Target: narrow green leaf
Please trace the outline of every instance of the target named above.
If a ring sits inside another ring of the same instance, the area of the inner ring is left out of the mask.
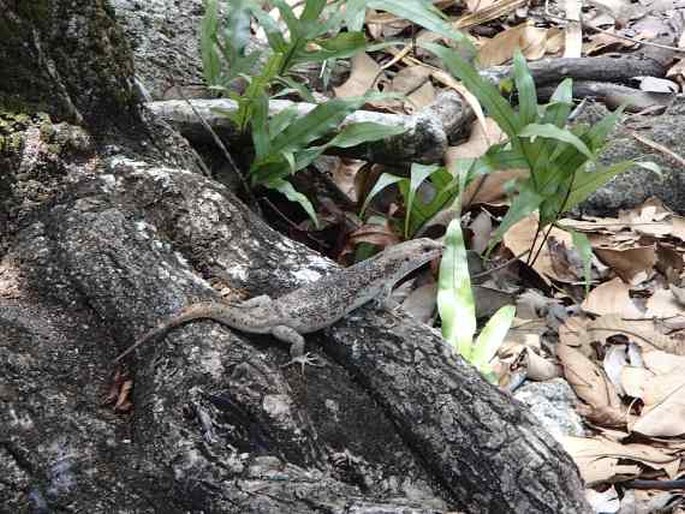
[[[514,77],[518,95],[520,119],[522,124],[527,125],[536,121],[538,116],[537,109],[537,95],[535,85],[529,69],[521,52],[517,49],[514,54]]]
[[[545,111],[542,122],[543,124],[550,123],[560,128],[564,128],[566,124],[573,106],[572,93],[572,79],[568,78],[562,81],[557,87],[550,100],[549,104],[545,107]]]
[[[326,146],[345,148],[353,147],[363,143],[375,141],[400,134],[406,131],[407,127],[385,125],[373,122],[359,122],[347,124]]]
[[[371,190],[366,197],[361,210],[360,215],[362,217],[369,203],[377,194],[390,185],[395,184],[403,180],[408,180],[407,178],[394,175],[387,173],[383,173],[378,179]]]
[[[527,188],[522,190],[515,196],[509,209],[499,226],[493,235],[488,247],[488,254],[496,244],[500,241],[508,229],[516,223],[534,212],[540,205],[544,198],[532,190]]]
[[[291,106],[274,115],[269,121],[268,126],[271,139],[275,138],[279,134],[288,126],[291,124],[298,115],[298,112],[296,106]]]
[[[363,32],[344,32],[333,37],[319,38],[313,42],[320,48],[314,51],[306,51],[301,53],[296,60],[296,62],[317,62],[324,61],[328,59],[341,59],[350,57],[361,51],[366,49],[367,43]]]
[[[472,293],[465,246],[459,218],[452,220],[448,227],[445,238],[446,249],[441,260],[438,283],[437,303],[442,325],[443,336],[453,349],[467,361],[471,359],[472,344],[477,324],[474,299]]]
[[[295,152],[295,159],[293,167],[293,173],[302,169],[303,169],[311,164],[324,152],[328,145],[319,145],[321,146],[309,147]]]
[[[289,175],[291,167],[290,161],[283,151],[280,153],[269,153],[265,158],[258,160],[254,160],[250,166],[249,173],[252,185],[263,184],[271,180],[275,180]]]
[[[485,172],[513,169],[528,169],[528,161],[517,151],[491,147],[481,159],[482,164]]]
[[[306,102],[313,103],[317,103],[317,101],[308,88],[303,84],[295,80],[291,77],[287,76],[279,76],[274,78],[275,82],[282,84],[294,91]],[[273,98],[277,98],[275,94]]]
[[[507,135],[514,138],[523,126],[520,121],[518,116],[508,103],[491,83],[481,77],[473,66],[458,56],[456,51],[438,44],[427,42],[419,42],[420,46],[430,51],[442,60],[447,70],[461,80],[469,91],[474,94],[489,114],[498,124]]]
[[[634,164],[637,166],[652,172],[658,176],[663,178],[663,172],[661,168],[657,163],[650,161],[634,161]]]
[[[587,171],[583,168],[579,168],[576,172],[574,178],[573,187],[564,205],[562,212],[568,211],[583,201],[598,189],[604,185],[615,176],[625,171],[635,164],[633,161],[624,161],[602,169],[591,171]]]
[[[507,305],[500,308],[488,321],[478,336],[475,342],[470,363],[482,373],[486,374],[492,371],[490,362],[503,342],[510,328],[514,318],[516,310],[515,306],[511,305]]]
[[[291,7],[283,0],[272,0],[272,2],[279,11],[282,19],[285,23],[290,33],[290,39],[292,43],[304,36],[303,27],[299,19],[295,15]]]
[[[406,208],[404,234],[405,238],[409,238],[410,215],[413,206],[416,193],[421,184],[431,175],[438,170],[440,166],[436,165],[425,165],[418,163],[412,163],[411,167],[409,189],[406,201],[405,210]]]
[[[430,175],[429,179],[436,192],[435,196],[425,205],[420,197],[415,198],[415,202],[409,214],[410,218],[409,225],[409,233],[411,237],[428,221],[432,219],[440,212],[446,209],[453,208],[453,205],[459,194],[458,184],[459,180],[458,177],[454,177],[445,167],[440,167],[435,172]]]
[[[354,32],[361,31],[364,24],[367,4],[367,0],[345,0],[339,4],[344,4],[344,8],[341,9],[342,5],[338,5],[339,9],[343,11],[346,26],[349,31]]]
[[[401,18],[406,19],[442,36],[460,43],[471,45],[471,44],[464,34],[453,28],[449,22],[445,19],[440,11],[428,1],[418,0],[367,0],[367,8],[390,12]]]
[[[200,47],[203,66],[203,73],[208,84],[212,85],[216,83],[219,77],[221,65],[215,43],[218,27],[218,9],[216,0],[206,0],[205,5],[205,12],[202,21],[200,33]]]
[[[266,156],[270,150],[270,143],[268,117],[268,112],[269,100],[266,93],[262,92],[253,99],[251,107],[252,118],[251,123],[251,130],[256,159],[260,159]]]
[[[313,22],[317,21],[321,14],[326,4],[326,0],[307,0],[305,3],[305,7],[300,18],[301,21],[306,22]]]
[[[307,197],[303,194],[295,190],[291,183],[285,180],[279,179],[266,184],[267,187],[274,189],[282,193],[287,199],[300,205],[311,219],[317,228],[320,226],[313,206]]]
[[[517,134],[521,137],[537,138],[535,137],[549,138],[573,145],[579,151],[590,159],[594,159],[594,155],[583,141],[567,129],[561,129],[551,124],[528,124]]]
[[[288,53],[289,45],[285,40],[281,31],[281,30],[275,20],[258,5],[251,6],[252,15],[256,18],[259,25],[265,32],[270,48],[275,52],[284,54]]]
[[[289,147],[295,148],[302,147],[322,137],[338,126],[345,118],[349,114],[360,107],[366,100],[358,98],[351,99],[334,99],[317,106],[306,115],[296,120],[272,141],[272,148],[276,151]]]

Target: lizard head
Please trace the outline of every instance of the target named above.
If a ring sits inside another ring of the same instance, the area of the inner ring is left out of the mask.
[[[394,272],[398,279],[404,276],[432,260],[439,257],[444,252],[444,245],[437,241],[427,238],[420,238],[401,243],[386,249],[381,254],[387,256],[389,263],[397,268]]]

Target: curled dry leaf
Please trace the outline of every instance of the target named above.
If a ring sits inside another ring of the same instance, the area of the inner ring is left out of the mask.
[[[685,315],[685,311],[679,303],[671,291],[659,286],[654,292],[650,298],[648,299],[646,305],[647,309],[646,316],[648,317],[663,318],[668,318]]]
[[[434,281],[418,287],[411,292],[402,303],[403,309],[415,318],[423,323],[427,323],[432,319],[436,308],[437,298],[437,282]]]
[[[681,369],[665,375],[655,375],[645,383],[643,396],[644,408],[639,418],[628,426],[633,431],[648,436],[654,436],[671,437],[685,434],[685,375]]]
[[[544,278],[551,277],[557,280],[563,281],[563,277],[559,277],[556,273],[552,262],[552,258],[547,244],[542,241],[542,237],[538,237],[535,243],[535,248],[532,248],[537,230],[538,220],[537,213],[524,218],[510,227],[503,237],[503,244],[515,255],[519,255],[526,251],[537,252],[542,244],[542,247],[537,258],[532,267]],[[563,242],[567,248],[573,247],[572,237],[569,233],[553,226],[549,233],[549,237],[553,237],[557,242]],[[540,233],[547,233],[547,226],[540,231]]]
[[[685,377],[685,356],[681,355],[674,355],[674,354],[659,350],[652,350],[650,351],[644,351],[642,355],[645,367],[655,373],[661,375],[670,374],[676,372],[681,372]]]
[[[614,388],[600,368],[580,351],[560,343],[557,347],[557,356],[563,368],[564,376],[576,393],[593,411],[601,412],[604,418],[605,424],[620,425],[625,423],[625,410]]]
[[[524,56],[529,60],[536,60],[542,58],[545,52],[548,29],[536,27],[530,22],[527,22],[508,29],[502,32],[484,44],[478,51],[478,61],[484,67],[499,65],[503,64],[512,59],[516,49],[520,49]]]
[[[615,271],[617,275],[629,284],[635,285],[649,279],[654,273],[654,268],[657,262],[656,245],[651,245],[626,249],[606,248],[593,248],[594,252],[599,258],[603,262]]]
[[[621,380],[621,374],[624,367],[628,365],[628,359],[626,345],[619,344],[615,344],[609,346],[602,361],[604,371],[614,387],[618,395],[623,396],[625,393]]]
[[[354,55],[351,60],[352,70],[349,77],[342,85],[334,88],[336,98],[345,98],[363,96],[367,91],[373,87],[375,79],[380,69],[379,65],[365,52],[361,52]]]
[[[558,365],[530,350],[528,350],[525,355],[525,364],[527,368],[527,377],[532,380],[541,381],[551,380],[551,379],[563,376],[562,368]]]
[[[603,437],[586,438],[567,436],[561,440],[563,447],[571,456],[578,467],[585,482],[589,486],[619,478],[624,480],[640,475],[643,465],[656,470],[663,470],[670,477],[678,468],[681,459],[669,455],[666,451],[643,444],[622,444]],[[632,464],[623,464],[619,465],[619,461]]]
[[[625,366],[621,371],[621,384],[626,394],[634,398],[642,398],[644,395],[645,387],[648,382],[654,375],[654,373],[646,369],[641,367]]]
[[[659,349],[670,351],[676,346],[676,341],[659,331],[658,325],[653,319],[635,320],[625,320],[618,314],[609,314],[587,323],[584,333],[578,333],[583,344],[589,344],[595,340],[603,344],[607,338],[618,335],[622,335],[645,351]]]
[[[639,310],[630,297],[630,286],[617,277],[600,285],[592,290],[581,306],[586,311],[594,314],[605,315],[617,313],[626,318],[644,318],[643,312]]]

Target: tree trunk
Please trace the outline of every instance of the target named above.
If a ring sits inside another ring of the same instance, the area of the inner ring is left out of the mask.
[[[8,511],[149,512],[436,512],[457,508],[469,512],[586,512],[581,482],[570,459],[521,405],[492,387],[447,350],[439,336],[409,318],[364,308],[307,341],[326,365],[312,369],[280,368],[288,356],[269,337],[240,334],[212,322],[197,322],[173,331],[164,340],[142,347],[129,374],[135,381],[132,413],[102,404],[113,377],[112,358],[153,325],[193,301],[218,297],[210,281],[247,295],[278,294],[336,269],[333,264],[270,229],[227,190],[199,173],[193,152],[179,135],[141,110],[132,86],[132,66],[126,43],[103,0],[14,2],[0,0],[0,60],[5,68],[0,75],[0,224],[0,328],[2,424],[0,501]]]

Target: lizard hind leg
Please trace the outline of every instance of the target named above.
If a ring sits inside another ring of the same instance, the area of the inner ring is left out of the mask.
[[[290,344],[290,352],[291,360],[284,364],[282,367],[288,366],[292,364],[300,364],[304,373],[304,368],[307,364],[315,366],[318,365],[316,357],[312,357],[309,353],[304,353],[305,341],[302,335],[292,328],[285,325],[277,325],[271,330],[271,334],[279,340]]]

